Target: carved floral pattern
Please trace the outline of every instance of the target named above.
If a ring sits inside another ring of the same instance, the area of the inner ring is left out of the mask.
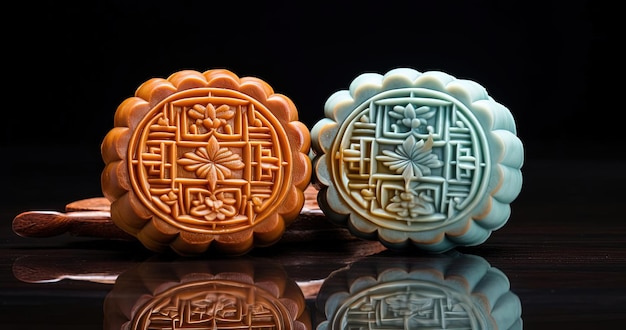
[[[193,119],[195,119],[195,123],[192,124],[190,128],[191,133],[199,134],[204,131],[212,132],[219,129],[220,127],[224,127],[224,130],[228,133],[232,133],[232,128],[227,122],[234,117],[235,111],[230,106],[223,104],[216,108],[211,102],[205,106],[198,104],[194,105],[188,112],[188,116]]]
[[[443,162],[439,160],[435,154],[432,154],[433,141],[431,136],[425,141],[420,139],[417,142],[414,136],[409,136],[404,142],[396,147],[395,151],[383,150],[384,155],[376,156],[377,160],[382,161],[384,165],[389,167],[393,171],[402,175],[407,186],[412,179],[430,175],[433,168],[438,168],[443,166]]]
[[[232,217],[238,214],[237,210],[234,205],[236,204],[236,199],[226,196],[224,192],[218,192],[217,194],[209,193],[209,195],[204,197],[202,193],[198,193],[198,198],[192,201],[193,206],[191,209],[191,214],[195,216],[202,217],[209,221],[218,220],[223,220],[227,218]]]
[[[183,158],[179,159],[178,163],[184,166],[186,170],[195,172],[197,176],[206,178],[209,182],[211,190],[215,190],[217,181],[232,177],[232,171],[241,169],[246,166],[242,161],[240,156],[234,153],[226,147],[221,147],[216,138],[212,136],[209,140],[206,147],[197,148],[195,152],[186,153]]]
[[[435,108],[427,106],[419,106],[416,110],[412,103],[410,103],[405,106],[398,105],[394,106],[392,111],[389,112],[389,116],[396,119],[396,125],[403,126],[410,131],[415,132],[423,131],[426,127],[427,121],[434,116],[436,112]],[[398,131],[398,127],[394,125],[393,128]]]
[[[411,190],[399,191],[401,190],[396,190],[396,194],[390,199],[391,203],[387,207],[388,211],[397,213],[401,218],[414,219],[421,215],[429,215],[434,213],[435,209],[433,205],[433,198],[423,193],[419,194]]]

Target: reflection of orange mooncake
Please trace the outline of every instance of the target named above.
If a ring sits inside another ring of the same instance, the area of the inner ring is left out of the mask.
[[[193,255],[213,250],[221,254],[240,255],[257,246],[268,246],[280,239],[285,229],[298,215],[305,201],[303,191],[309,183],[312,170],[309,156],[310,138],[308,128],[299,121],[296,107],[288,97],[275,93],[270,85],[255,77],[239,77],[227,70],[216,69],[203,72],[188,70],[177,72],[166,79],[154,78],[143,83],[133,96],[123,101],[115,112],[114,128],[108,132],[101,146],[102,156],[106,165],[101,179],[104,196],[111,201],[111,218],[117,226],[138,238],[148,249],[159,252],[170,248],[182,255]]]
[[[103,304],[104,318],[104,329],[110,330],[131,329],[135,330],[180,329],[241,329],[308,330],[312,328],[311,316],[303,294],[296,282],[289,278],[283,266],[267,260],[252,260],[245,257],[234,259],[224,259],[216,258],[207,263],[200,260],[151,260],[140,264],[119,275],[113,288],[106,296]]]

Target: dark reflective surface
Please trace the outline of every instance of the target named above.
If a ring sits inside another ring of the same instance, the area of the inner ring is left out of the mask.
[[[26,238],[15,235],[11,229],[11,221],[20,211],[38,209],[63,209],[65,197],[81,186],[51,186],[48,191],[29,191],[34,198],[3,206],[0,236],[0,323],[3,329],[114,329],[153,320],[156,330],[175,324],[196,325],[231,324],[235,329],[258,324],[281,324],[284,329],[314,328],[333,329],[336,324],[378,324],[390,328],[414,328],[419,324],[473,326],[477,328],[571,329],[614,328],[626,321],[626,227],[621,187],[626,183],[622,162],[536,162],[525,165],[525,187],[513,205],[510,221],[480,246],[459,248],[441,255],[388,251],[378,243],[359,240],[323,221],[304,222],[297,225],[298,231],[289,230],[278,244],[233,259],[210,257],[183,258],[172,254],[154,255],[137,242],[64,235],[47,238]]]

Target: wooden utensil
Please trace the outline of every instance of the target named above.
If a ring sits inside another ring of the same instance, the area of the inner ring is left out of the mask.
[[[40,211],[29,211],[18,214],[14,219],[12,224],[14,232],[23,237],[37,238],[58,236],[67,233],[74,236],[129,240],[136,240],[136,238],[117,227],[110,218],[110,203],[105,197],[94,197],[71,202],[65,206],[65,212],[52,211],[48,210]],[[323,215],[317,203],[317,191],[312,185],[305,190],[305,203],[300,216],[309,217]]]
[[[21,236],[34,238],[41,237],[50,237],[68,233],[75,236],[100,237],[114,239],[126,239],[130,240],[135,238],[117,227],[111,220],[109,211],[85,211],[65,212],[67,213],[52,211],[29,211],[20,214],[13,219],[13,229],[15,233]]]

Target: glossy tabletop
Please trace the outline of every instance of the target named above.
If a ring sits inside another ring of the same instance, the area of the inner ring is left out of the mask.
[[[0,228],[0,323],[3,329],[118,329],[130,320],[131,311],[136,314],[147,299],[163,299],[166,292],[175,292],[178,300],[186,295],[174,289],[198,275],[208,281],[233,273],[248,278],[246,294],[265,299],[261,293],[273,290],[250,291],[259,283],[284,288],[273,294],[273,299],[290,302],[293,324],[306,328],[330,329],[335,325],[327,320],[334,307],[346,323],[356,320],[350,309],[335,301],[341,295],[346,306],[357,301],[356,295],[366,296],[374,306],[373,297],[385,288],[385,296],[406,297],[405,304],[386,302],[387,310],[412,310],[406,302],[419,303],[421,289],[447,291],[448,307],[456,300],[460,304],[465,296],[488,302],[487,314],[491,313],[502,328],[549,329],[615,328],[626,321],[626,231],[622,187],[626,182],[624,161],[590,161],[530,160],[523,166],[524,184],[521,194],[512,205],[511,217],[505,226],[495,231],[485,243],[478,246],[457,248],[442,254],[391,251],[376,242],[355,238],[346,231],[325,221],[323,214],[299,217],[277,244],[266,248],[257,248],[245,256],[224,258],[205,256],[181,257],[174,254],[150,252],[136,241],[115,240],[66,234],[45,238],[24,238],[13,233],[11,222],[18,213],[30,210],[63,210],[64,205],[77,199],[97,196],[97,171],[90,169],[76,170],[70,165],[42,172],[37,181],[27,176],[31,171],[26,166],[14,171],[22,178],[13,182],[16,194],[6,198],[10,203],[2,205]],[[398,290],[390,293],[386,282],[390,278],[402,280]],[[407,328],[424,321],[415,315],[405,317]],[[480,325],[480,317],[474,317],[475,324]],[[450,282],[463,284],[461,289]]]

